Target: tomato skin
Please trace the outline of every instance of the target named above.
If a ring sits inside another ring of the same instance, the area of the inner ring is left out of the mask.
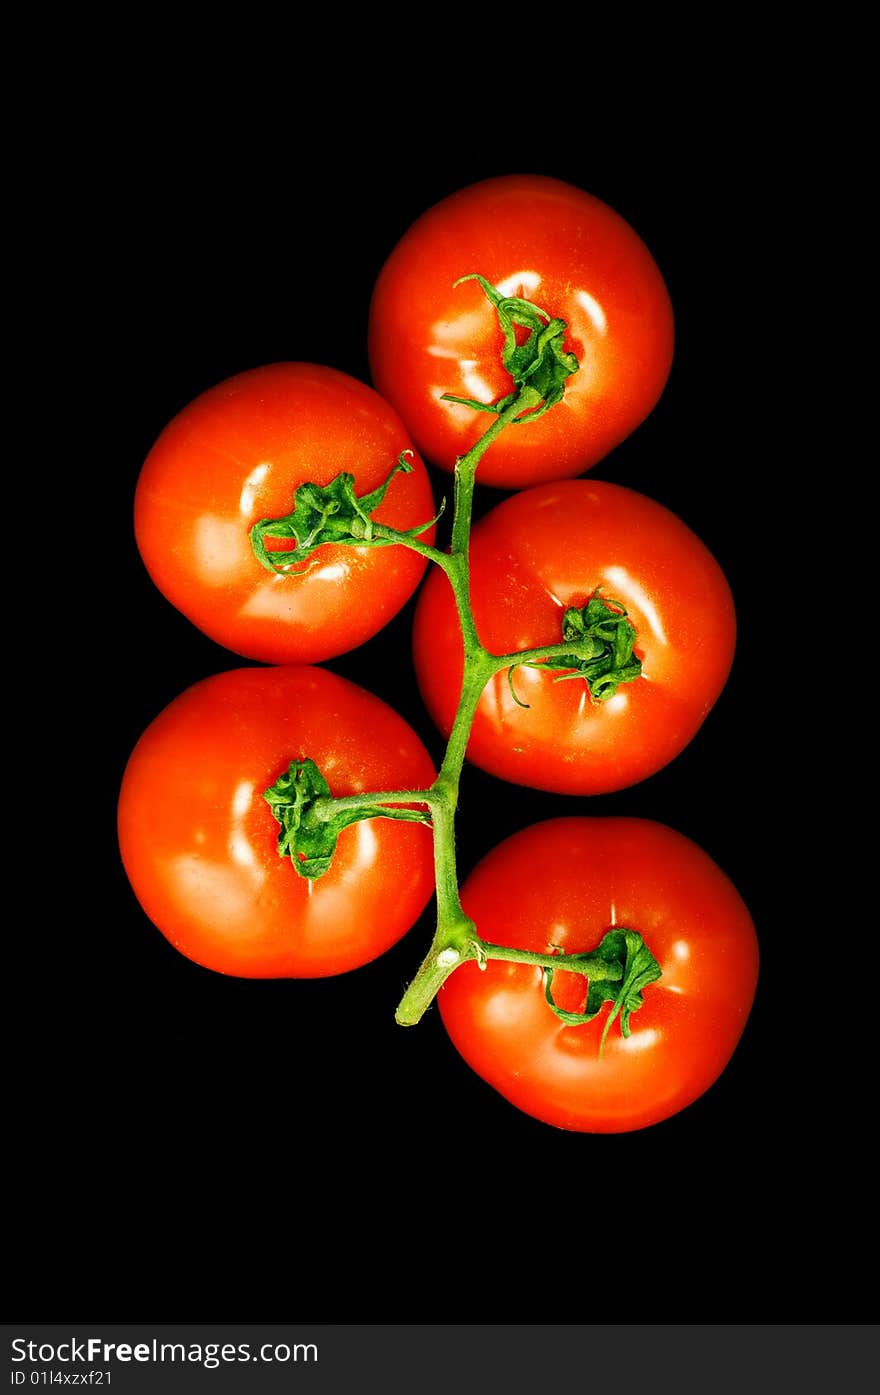
[[[296,759],[313,758],[335,794],[428,787],[435,776],[430,756],[409,725],[382,701],[349,681],[316,667],[232,670],[201,681],[176,698],[147,728],[131,754],[122,783],[118,812],[119,847],[128,877],[144,911],[178,950],[209,969],[246,978],[319,977],[351,970],[376,958],[400,938],[417,919],[434,890],[431,829],[421,824],[378,819],[360,822],[342,830],[331,867],[321,878],[309,883],[275,850],[279,827],[261,793]]]
[[[470,547],[471,598],[478,635],[490,652],[501,654],[559,642],[564,607],[584,604],[594,589],[624,605],[637,632],[635,648],[644,672],[603,703],[592,702],[583,679],[554,682],[554,674],[520,666],[513,673],[513,687],[524,708],[512,697],[506,669],[492,678],[479,701],[467,750],[470,762],[511,783],[567,794],[600,794],[627,787],[660,770],[689,743],[722,690],[734,656],[736,625],[732,597],[723,572],[700,540],[671,512],[645,496],[611,483],[588,480],[552,483],[513,495],[490,511],[473,530]],[[442,572],[433,573],[420,593],[414,624],[414,657],[419,684],[428,709],[444,735],[450,731],[461,686],[462,645],[451,588]]]
[[[309,480],[324,486],[343,470],[355,475],[357,494],[369,493],[383,482],[402,451],[413,446],[395,411],[370,388],[338,370],[305,363],[275,363],[234,376],[198,396],[164,428],[142,467],[135,498],[135,537],[148,572],[166,598],[212,639],[241,655],[273,664],[329,659],[362,644],[384,626],[409,599],[424,572],[425,560],[405,547],[361,548],[328,545],[310,558],[305,576],[273,576],[255,558],[247,534],[254,521],[290,514],[297,486]],[[426,471],[418,456],[412,457],[413,473],[396,475],[375,517],[384,524],[405,530],[428,521],[436,512]],[[432,542],[433,528],[421,536]]]
[[[524,174],[481,181],[450,196],[420,216],[394,249],[379,275],[370,307],[369,363],[376,388],[398,409],[422,454],[447,470],[491,426],[492,416],[441,399],[444,392],[489,403],[510,392],[511,381],[501,363],[502,335],[493,309],[476,281],[453,286],[459,277],[478,272],[507,294],[522,296],[568,324],[564,347],[578,356],[580,369],[567,383],[564,399],[536,422],[508,428],[482,459],[476,475],[479,483],[514,488],[579,474],[593,466],[643,422],[658,401],[671,369],[674,333],[672,306],[663,278],[648,249],[629,224],[605,203],[564,181]]]
[[[562,818],[533,825],[495,846],[462,887],[462,904],[486,941],[546,953],[554,944],[567,953],[592,950],[614,925],[639,931],[662,968],[662,978],[643,989],[643,1006],[631,1015],[628,1040],[613,1022],[599,1058],[599,1044],[610,1004],[589,1024],[570,1028],[557,1018],[545,1001],[541,968],[489,960],[482,972],[472,961],[453,972],[437,999],[445,1028],[460,1054],[477,1073],[517,1107],[545,1123],[581,1132],[616,1133],[643,1128],[670,1117],[702,1095],[724,1070],[746,1025],[758,979],[758,944],[750,914],[730,880],[701,848],[669,827],[646,820],[617,818]],[[564,973],[554,976],[554,997],[560,1008],[583,1010],[583,979]]]

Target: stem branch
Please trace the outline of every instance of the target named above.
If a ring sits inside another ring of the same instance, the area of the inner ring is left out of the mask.
[[[448,554],[430,544],[424,543],[418,538],[385,525],[374,522],[372,526],[372,534],[374,538],[382,538],[410,549],[425,557],[448,573],[450,558]]]
[[[425,790],[418,790],[383,792],[369,792],[337,797],[329,796],[316,800],[313,806],[315,817],[319,819],[331,817],[335,812],[370,808],[376,805],[427,805],[431,808],[437,801],[433,786]]]
[[[624,967],[618,962],[606,960],[583,953],[567,954],[560,952],[536,952],[497,945],[479,940],[474,957],[533,965],[538,967],[581,974],[593,982],[622,980]]]

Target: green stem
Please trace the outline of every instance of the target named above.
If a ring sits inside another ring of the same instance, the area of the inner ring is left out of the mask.
[[[474,716],[483,689],[497,668],[478,637],[470,600],[468,552],[476,471],[483,454],[513,419],[540,401],[540,394],[526,385],[465,456],[456,461],[454,514],[451,547],[445,570],[455,597],[464,648],[462,684],[457,708],[441,768],[434,785],[432,809],[437,897],[437,928],[429,952],[397,1008],[396,1019],[401,1026],[417,1023],[448,975],[466,959],[478,957],[480,941],[475,926],[461,906],[457,872],[454,821],[461,773]]]
[[[454,811],[457,804],[459,782],[475,712],[486,684],[492,676],[493,670],[486,660],[484,653],[480,651],[465,657],[461,693],[443,761],[434,789],[439,791]]]
[[[439,932],[415,979],[409,986],[397,1009],[396,1020],[399,1025],[413,1025],[418,1022],[447,978],[464,963],[471,959],[483,964],[490,959],[579,974],[591,983],[606,982],[620,982],[624,976],[624,963],[604,960],[599,954],[549,952],[541,953],[494,944],[480,939],[473,922],[460,911],[462,933],[455,940],[450,934],[441,940]]]
[[[381,793],[369,792],[340,797],[328,796],[315,801],[313,808],[316,819],[329,818],[337,812],[371,808],[376,805],[407,805],[412,804],[433,806],[437,798],[433,787],[426,790],[394,791]]]
[[[606,981],[617,982],[623,978],[623,966],[620,962],[609,961],[583,953],[567,954],[560,952],[536,952],[502,946],[479,940],[473,957],[532,965],[538,967],[581,974],[593,982]]]
[[[416,1025],[450,973],[467,959],[477,957],[479,941],[476,926],[461,906],[457,870],[454,823],[461,771],[474,713],[488,676],[480,662],[469,667],[466,663],[460,701],[440,772],[433,787],[432,814],[437,912],[436,932],[428,954],[397,1008],[396,1021],[403,1026]]]
[[[537,406],[541,400],[541,394],[527,385],[521,389],[507,408],[497,416],[493,424],[466,454],[457,460],[455,469],[454,514],[451,545],[452,554],[467,555],[471,524],[473,492],[477,467],[483,455],[508,424],[523,412]]]
[[[429,544],[421,542],[418,538],[382,524],[373,523],[372,534],[374,538],[382,538],[406,547],[418,553],[448,572],[451,559],[449,555]]]
[[[577,641],[564,641],[541,647],[499,655],[487,654],[487,660],[491,667],[490,676],[506,668],[514,666],[528,666],[549,659],[566,657],[572,655],[581,655]]]
[[[417,1024],[449,976],[466,961],[477,958],[476,948],[473,943],[467,943],[461,951],[452,945],[439,948],[435,939],[415,978],[407,989],[396,1010],[395,1019],[398,1025],[409,1026]]]

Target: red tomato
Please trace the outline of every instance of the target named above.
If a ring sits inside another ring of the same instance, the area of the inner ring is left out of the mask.
[[[491,510],[473,530],[470,549],[472,606],[480,640],[497,655],[561,641],[564,608],[584,605],[593,591],[623,604],[636,631],[635,654],[642,662],[642,676],[622,685],[608,701],[593,702],[583,678],[555,682],[553,673],[519,666],[511,677],[518,705],[504,669],[488,683],[478,706],[466,754],[475,765],[513,783],[569,794],[599,794],[624,788],[658,771],[688,744],[721,692],[731,665],[735,642],[735,614],[728,584],[711,554],[681,520],[653,500],[618,485],[587,480],[561,482],[518,493]],[[414,630],[415,665],[421,690],[432,716],[445,734],[450,730],[461,686],[462,646],[451,587],[442,571],[433,571],[419,597]]]
[[[342,830],[331,867],[321,878],[307,882],[275,848],[279,826],[262,794],[296,760],[312,758],[336,795],[429,787],[435,775],[429,755],[409,725],[382,701],[350,682],[317,667],[233,670],[201,681],[174,700],[146,730],[132,753],[123,778],[118,817],[120,848],[127,875],[146,914],[181,952],[207,968],[242,977],[319,977],[353,969],[376,958],[400,938],[420,915],[433,890],[432,832],[424,825],[373,818]]]
[[[478,466],[477,482],[513,488],[579,474],[597,463],[643,421],[659,399],[669,374],[673,350],[673,317],[668,291],[655,261],[635,231],[611,207],[572,185],[542,176],[511,176],[479,182],[440,202],[417,220],[391,254],[378,279],[371,306],[369,344],[371,370],[376,387],[398,409],[422,454],[448,470],[492,424],[493,416],[442,399],[445,392],[490,404],[510,392],[511,382],[501,362],[502,335],[492,306],[476,282],[453,285],[462,276],[478,272],[507,295],[523,297],[569,325],[563,346],[577,356],[581,368],[567,381],[564,399],[536,422],[508,427]]]
[[[521,1110],[545,1122],[570,1130],[609,1133],[638,1129],[667,1118],[697,1099],[722,1073],[743,1033],[758,979],[758,945],[749,912],[729,879],[697,844],[661,824],[635,819],[563,818],[539,823],[503,841],[478,865],[462,889],[462,904],[484,940],[537,952],[594,950],[607,930],[617,927],[638,931],[660,965],[663,975],[643,989],[643,1005],[631,1014],[628,1039],[613,1022],[599,1055],[599,1045],[610,1004],[590,1023],[568,1027],[546,1003],[542,968],[489,960],[483,972],[472,961],[453,972],[438,996],[442,1020],[456,1048],[474,1070]],[[563,972],[553,975],[553,996],[559,1008],[582,1012],[586,986],[582,976]]]
[[[136,540],[150,575],[165,597],[211,638],[242,655],[269,662],[309,661],[328,658],[358,646],[382,628],[409,599],[424,572],[425,560],[405,547],[360,548],[330,544],[311,556],[304,576],[272,575],[254,556],[247,533],[256,520],[290,514],[297,485],[310,481],[323,486],[343,470],[355,476],[358,496],[376,489],[411,442],[395,411],[370,388],[335,369],[303,363],[278,363],[236,375],[199,396],[165,427],[143,466],[135,497]],[[416,456],[413,473],[396,475],[374,517],[401,531],[429,521],[435,512],[426,470]],[[433,528],[421,536],[431,542]]]

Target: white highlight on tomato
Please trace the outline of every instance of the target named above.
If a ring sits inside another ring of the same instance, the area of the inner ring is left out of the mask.
[[[235,830],[230,835],[228,845],[231,859],[243,867],[256,867],[256,857],[253,849],[245,833],[240,830]]]
[[[507,992],[498,990],[494,992],[481,1007],[481,1017],[485,1023],[490,1024],[505,1025],[515,1023],[520,1019],[523,1013],[523,1002],[522,997],[517,991]]]
[[[237,819],[242,819],[249,809],[255,786],[254,782],[245,780],[238,784],[234,792],[231,807],[233,816]]]
[[[628,1039],[621,1034],[617,1043],[619,1049],[630,1052],[648,1049],[656,1044],[659,1039],[659,1033],[653,1027],[641,1030],[633,1030]]]
[[[183,855],[174,859],[169,866],[169,890],[176,904],[190,914],[194,913],[201,917],[210,917],[215,933],[241,934],[241,924],[248,924],[253,901],[254,887],[259,887],[264,880],[263,874],[255,867],[249,867],[249,878],[243,878],[241,873],[230,867],[207,861],[198,855]]]
[[[249,570],[254,560],[246,532],[235,522],[210,514],[202,514],[196,522],[194,540],[194,551],[199,579],[210,585],[223,586],[227,584],[232,573],[245,567]]]
[[[530,299],[541,284],[541,276],[537,271],[518,271],[510,276],[498,282],[496,286],[503,296]]]
[[[609,593],[613,598],[636,605],[645,617],[654,636],[660,644],[666,645],[668,641],[659,615],[653,602],[641,586],[630,574],[626,568],[618,565],[612,565],[605,568],[603,575],[613,589]]]
[[[230,858],[241,866],[252,868],[257,865],[256,855],[247,835],[241,826],[241,821],[247,813],[250,807],[255,787],[254,782],[245,780],[239,782],[234,791],[231,804],[231,813],[236,823],[231,830],[228,843]]]
[[[460,365],[462,373],[462,380],[467,394],[473,399],[488,404],[493,401],[495,395],[492,387],[479,372],[477,362],[473,360],[462,360]]]
[[[581,290],[576,293],[575,298],[587,314],[594,328],[601,335],[605,335],[607,328],[607,318],[601,305],[589,292]]]
[[[298,592],[286,573],[271,575],[261,570],[260,584],[240,610],[241,616],[274,618],[281,613],[286,613],[292,622],[296,617]],[[310,584],[317,580],[334,585],[346,578],[352,568],[344,560],[337,563],[309,569]],[[304,598],[304,606],[310,607],[316,604],[313,592],[302,592],[303,597],[312,596],[307,602]],[[305,617],[302,623],[308,623]]]
[[[350,569],[341,561],[337,561],[310,571],[310,580],[318,580],[328,582],[333,582],[341,580],[348,575]]]
[[[373,863],[378,855],[379,843],[371,820],[364,820],[354,825],[358,845],[357,862],[361,864]]]
[[[263,483],[271,467],[271,462],[264,462],[259,464],[250,472],[246,478],[241,491],[239,503],[240,512],[244,518],[250,518],[252,511],[257,490]]]

